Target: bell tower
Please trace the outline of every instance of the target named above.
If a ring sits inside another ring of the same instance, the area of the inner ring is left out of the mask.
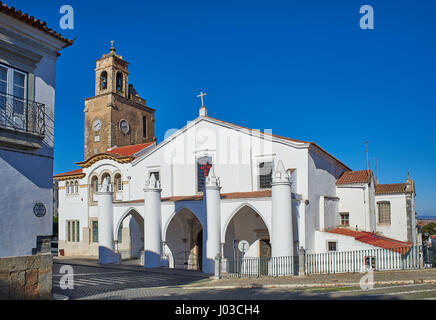
[[[146,105],[146,100],[141,98],[129,82],[128,62],[124,60],[122,56],[116,54],[112,41],[109,53],[96,60],[95,77],[95,96],[85,99],[85,107],[84,158],[86,159],[95,154],[103,153],[112,148],[155,141],[154,125],[155,121],[154,114],[155,110]]]

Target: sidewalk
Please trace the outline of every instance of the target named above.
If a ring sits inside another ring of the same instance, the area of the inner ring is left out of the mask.
[[[330,287],[351,287],[360,286],[360,280],[366,274],[360,273],[355,273],[351,274],[312,275],[298,277],[272,277],[250,278],[238,279],[240,278],[213,280],[192,286],[186,286],[187,289],[225,289],[248,288],[312,288],[317,287],[321,288]],[[424,269],[420,270],[386,271],[374,272],[374,285],[395,285],[421,283],[436,283],[436,269]]]

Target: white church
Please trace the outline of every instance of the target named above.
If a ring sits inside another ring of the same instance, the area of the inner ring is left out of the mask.
[[[97,60],[95,97],[85,99],[85,160],[76,163],[79,169],[53,176],[59,183],[59,247],[61,256],[98,256],[100,263],[114,263],[126,258],[141,258],[146,267],[158,267],[181,268],[214,273],[214,258],[231,259],[238,257],[281,257],[296,256],[300,248],[309,253],[337,252],[363,249],[403,247],[418,243],[415,212],[415,184],[408,176],[402,184],[378,184],[370,170],[354,171],[315,143],[297,140],[239,126],[209,116],[203,92],[199,96],[201,102],[198,117],[157,144],[154,134],[154,112],[128,82],[128,63],[116,53],[112,45],[110,52]],[[238,243],[248,241],[248,247],[242,254],[238,249]]]

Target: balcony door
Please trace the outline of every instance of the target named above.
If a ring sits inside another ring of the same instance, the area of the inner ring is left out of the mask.
[[[26,105],[27,93],[27,74],[13,68],[0,64],[0,125],[26,131],[27,120],[27,109]]]

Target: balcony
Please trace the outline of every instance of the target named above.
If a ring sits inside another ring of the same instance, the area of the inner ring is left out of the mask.
[[[46,120],[45,105],[37,102],[0,92],[0,146],[16,149],[27,150],[35,150],[42,147],[42,142],[46,134]]]
[[[45,105],[37,102],[10,95],[0,91],[0,128],[18,132],[31,134],[43,138],[45,134]]]

